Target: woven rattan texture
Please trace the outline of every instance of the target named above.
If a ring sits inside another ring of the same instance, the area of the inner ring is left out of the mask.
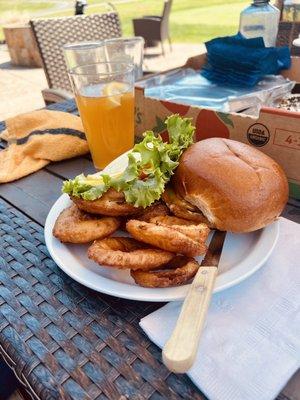
[[[96,293],[74,282],[60,270],[49,256],[44,242],[43,228],[4,201],[0,199],[0,329],[1,343],[0,350],[6,361],[26,387],[38,399],[72,399],[76,400],[91,399],[105,400],[124,399],[195,399],[204,399],[187,377],[170,374],[161,363],[160,350],[145,337],[138,325],[139,319],[158,307],[150,303],[124,301]]]
[[[62,51],[62,46],[67,43],[72,43],[86,41],[98,41],[109,38],[121,37],[121,28],[118,14],[113,12],[102,14],[95,14],[87,16],[77,16],[58,18],[39,19],[31,21],[31,25],[33,29],[42,58],[48,82],[50,88],[63,89],[71,92],[71,88]]]

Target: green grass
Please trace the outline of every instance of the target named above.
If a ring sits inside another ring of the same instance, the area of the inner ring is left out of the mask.
[[[0,16],[1,18],[1,13],[10,12],[22,13],[23,12],[37,12],[35,11],[41,12],[44,10],[51,8],[56,5],[54,1],[54,3],[50,1],[46,2],[38,2],[30,3],[26,1],[20,0],[0,0]]]
[[[182,42],[199,43],[217,36],[233,34],[237,32],[240,11],[250,2],[246,0],[174,0],[170,20],[171,37],[173,42]],[[69,5],[69,10],[60,10],[57,6],[57,1],[38,2],[17,0],[0,0],[0,26],[7,22],[5,15],[13,15],[15,19],[19,17],[33,18],[39,16],[45,16],[50,17],[72,15],[74,2],[71,0],[65,0],[64,3]],[[163,1],[161,0],[133,0],[120,4],[115,0],[114,3],[120,15],[124,35],[132,35],[132,19],[138,17],[149,14],[161,14]],[[99,0],[89,0],[87,14],[103,12],[105,8],[101,5]]]
[[[226,2],[223,0],[174,0],[170,18],[170,29],[173,42],[184,42],[199,43],[214,37],[224,35],[233,34],[237,32],[240,11],[249,3],[244,0],[230,0]],[[162,8],[162,0],[139,0],[126,4],[120,4],[116,6],[121,18],[124,35],[132,35],[132,19],[141,16],[150,14],[161,14]]]

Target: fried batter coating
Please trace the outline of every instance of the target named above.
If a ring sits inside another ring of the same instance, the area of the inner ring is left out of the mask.
[[[207,248],[204,242],[197,241],[178,230],[178,226],[174,229],[172,226],[160,225],[150,222],[146,222],[137,220],[129,220],[126,225],[127,231],[136,239],[165,250],[190,256],[197,256],[205,253]]]
[[[205,223],[208,225],[209,223],[207,219],[202,213],[198,212],[194,212],[187,209],[181,208],[178,206],[174,204],[169,204],[171,205],[168,205],[170,210],[175,216],[198,223]]]
[[[204,223],[210,227],[212,227],[210,223],[206,217],[194,206],[183,199],[177,195],[169,188],[162,194],[162,198],[170,210],[175,216],[198,223]]]
[[[184,234],[194,240],[199,241],[205,242],[207,238],[210,231],[206,224],[200,223],[200,224],[180,218],[172,216],[159,216],[151,219],[150,222],[158,225],[165,226],[169,226],[174,229]]]
[[[120,225],[120,221],[116,218],[108,217],[102,217],[88,214],[78,209],[76,205],[74,204],[61,212],[55,223],[52,234],[62,242],[71,243],[87,243],[93,241],[93,240],[107,237],[118,229]]]
[[[158,249],[140,242],[132,238],[124,237],[112,237],[101,240],[97,240],[92,244],[88,250],[88,257],[98,263],[108,266],[112,266],[121,269],[128,268],[133,270],[137,269],[145,271],[158,268],[171,260],[175,256],[172,253]]]
[[[168,207],[164,204],[160,202],[155,202],[155,203],[147,207],[141,211],[134,215],[130,215],[126,217],[123,218],[122,221],[120,228],[121,230],[126,231],[126,224],[129,218],[130,219],[136,219],[149,222],[151,218],[153,218],[159,216],[164,216],[168,215],[169,211]]]
[[[194,277],[198,270],[199,265],[193,258],[189,258],[184,256],[177,256],[174,258],[160,270],[148,271],[140,271],[142,270],[131,271],[131,275],[137,284],[145,287],[156,288],[162,288],[184,284]]]
[[[165,216],[169,214],[169,210],[167,206],[164,204],[160,202],[155,202],[154,204],[147,207],[139,213],[134,216],[134,218],[140,220],[144,221],[149,222],[152,218],[160,216]]]
[[[126,203],[124,195],[122,192],[118,192],[114,189],[110,188],[107,192],[102,195],[102,197],[96,200],[85,200],[79,197],[71,196],[72,201],[82,210],[94,214],[98,214],[108,216],[123,216],[127,215],[136,214],[140,210],[142,210],[142,208],[135,207],[131,204]]]

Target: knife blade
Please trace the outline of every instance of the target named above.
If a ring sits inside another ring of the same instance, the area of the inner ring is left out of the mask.
[[[215,231],[212,238],[205,256],[191,285],[190,286],[174,330],[170,338],[164,346],[162,355],[164,364],[172,371],[178,373],[183,373],[188,371],[193,364],[197,353],[198,345],[206,316],[213,290],[223,246],[226,236],[226,232],[219,231]]]
[[[214,233],[205,256],[200,265],[203,266],[213,266],[218,267],[218,266],[222,251],[226,236],[226,232],[216,230]]]

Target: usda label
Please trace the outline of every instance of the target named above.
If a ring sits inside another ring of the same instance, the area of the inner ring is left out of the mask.
[[[258,123],[252,125],[248,128],[247,135],[248,142],[255,146],[260,147],[264,146],[265,145],[269,142],[270,137],[270,133],[268,129],[265,125]]]

